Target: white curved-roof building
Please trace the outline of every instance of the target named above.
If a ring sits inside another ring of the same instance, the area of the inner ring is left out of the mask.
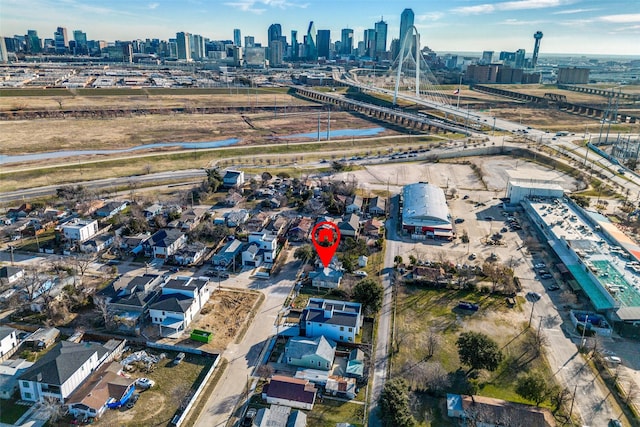
[[[408,185],[403,188],[402,201],[403,199],[402,224],[403,229],[415,237],[421,236],[430,237],[453,237],[452,226],[444,191],[439,187],[426,183],[417,183]]]

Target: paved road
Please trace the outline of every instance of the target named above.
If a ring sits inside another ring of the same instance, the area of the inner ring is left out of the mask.
[[[391,333],[391,323],[393,315],[394,302],[393,301],[393,283],[394,264],[393,259],[396,253],[397,238],[396,231],[396,222],[395,218],[397,211],[397,206],[395,202],[390,205],[391,218],[385,224],[387,234],[386,250],[384,256],[384,267],[381,273],[382,285],[384,289],[383,304],[378,321],[377,338],[375,350],[375,363],[373,371],[370,401],[369,421],[368,424],[371,427],[377,427],[382,425],[377,412],[377,403],[388,375],[389,367],[389,357]]]
[[[232,344],[223,352],[222,356],[229,361],[226,371],[205,404],[205,408],[196,422],[195,427],[210,427],[225,426],[232,416],[233,411],[237,403],[244,399],[246,388],[254,369],[259,363],[264,347],[276,331],[275,324],[278,315],[281,310],[286,299],[294,285],[297,272],[300,266],[299,262],[292,259],[293,250],[291,250],[285,268],[276,278],[268,280],[250,280],[246,272],[226,280],[221,284],[226,287],[248,288],[259,290],[265,295],[265,299],[248,329],[245,336],[239,344]]]

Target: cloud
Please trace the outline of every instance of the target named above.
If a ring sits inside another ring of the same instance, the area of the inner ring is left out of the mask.
[[[244,12],[248,12],[256,14],[261,14],[268,10],[268,8],[277,8],[283,10],[290,8],[299,8],[303,9],[308,7],[309,3],[297,3],[286,0],[239,0],[234,2],[229,2],[223,3],[227,6],[230,6],[238,9]]]
[[[546,23],[549,21],[543,20],[527,20],[525,21],[517,19],[506,19],[499,24],[504,25],[510,25],[514,26],[525,25],[537,25]]]
[[[154,10],[159,6],[159,3],[150,3],[148,6],[149,9]]]
[[[488,3],[471,6],[458,7],[453,9],[453,12],[465,14],[482,14],[491,13],[497,11],[502,11],[521,10],[557,7],[571,2],[571,0],[518,0],[513,1],[494,3]]]
[[[588,9],[577,9],[565,10],[554,12],[553,13],[554,15],[573,14],[588,12],[600,10],[601,9],[595,8],[590,8]]]
[[[421,22],[426,21],[436,21],[440,19],[444,16],[444,13],[440,12],[434,12],[430,13],[427,13],[419,15],[415,17],[417,21]]]
[[[613,15],[601,16],[597,18],[598,21],[610,23],[631,23],[640,22],[640,14],[620,14],[618,15]]]

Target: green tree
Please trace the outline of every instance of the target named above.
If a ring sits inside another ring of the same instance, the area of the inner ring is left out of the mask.
[[[515,390],[517,394],[526,399],[533,401],[537,406],[545,400],[549,387],[544,377],[539,372],[533,372],[519,378]]]
[[[496,342],[486,335],[481,333],[473,332],[465,332],[460,335],[457,340],[458,352],[461,362],[466,365],[470,366],[468,373],[475,369],[486,369],[490,371],[495,371],[504,357]]]
[[[403,259],[400,255],[396,255],[393,260],[396,265],[396,266],[403,263]]]
[[[372,279],[364,279],[356,284],[353,289],[353,300],[362,304],[363,311],[366,313],[374,313],[381,309],[384,290],[383,290],[382,286]]]
[[[262,182],[265,183],[269,182],[273,177],[268,171],[266,171],[261,174],[261,176]]]
[[[207,177],[207,181],[206,181],[209,191],[216,192],[223,183],[223,179],[218,169],[214,168],[215,169],[207,169],[206,171]]]
[[[379,407],[380,417],[384,426],[391,427],[411,427],[415,425],[415,421],[410,411],[408,393],[407,395],[408,386],[405,380],[401,378],[396,378],[386,382],[380,397]]]
[[[315,256],[315,252],[314,248],[310,245],[306,244],[296,249],[294,253],[294,258],[300,260],[304,262],[311,260]]]

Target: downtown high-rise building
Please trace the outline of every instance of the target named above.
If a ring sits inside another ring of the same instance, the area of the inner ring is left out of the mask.
[[[233,32],[233,37],[234,45],[241,47],[242,46],[241,31],[240,29],[234,29]]]
[[[306,58],[310,60],[318,60],[318,55],[316,39],[316,31],[315,26],[313,21],[310,21],[305,39],[306,43],[305,44],[305,48]]]
[[[317,30],[317,47],[318,57],[322,57],[328,59],[330,58],[330,30]]]
[[[88,52],[87,37],[86,33],[81,30],[73,30],[73,36],[75,43],[75,54],[87,54]]]
[[[352,29],[346,28],[341,30],[341,54],[347,55],[351,55],[354,47],[353,42],[353,35],[354,33]]]
[[[282,40],[273,40],[269,42],[269,66],[273,67],[282,65],[284,53],[284,48]]]
[[[380,21],[375,23],[375,45],[374,54],[376,58],[381,59],[386,51],[387,43],[387,23],[381,19]]]
[[[26,39],[27,45],[27,51],[32,54],[41,53],[42,49],[41,39],[39,38],[36,30],[28,30]]]
[[[293,61],[294,60],[298,59],[298,48],[299,50],[298,44],[297,31],[292,29],[291,34],[291,53],[290,57]]]
[[[255,45],[255,38],[252,36],[245,36],[244,39],[244,47],[247,48],[253,48]]]
[[[176,33],[177,55],[177,59],[182,60],[191,61],[191,54],[190,37],[190,33],[181,32]]]
[[[375,43],[376,33],[375,29],[365,29],[364,32],[364,56],[368,57],[373,58],[375,54]]]
[[[402,49],[403,42],[404,44],[405,35],[410,32],[414,24],[414,17],[415,19],[414,12],[409,8],[403,10],[401,15],[400,28],[400,45]]]
[[[282,30],[281,25],[276,23],[269,26],[268,31],[268,37],[267,44],[268,44],[272,41],[281,41],[282,35]]]
[[[191,58],[194,60],[200,60],[204,58],[205,54],[205,47],[204,38],[200,35],[194,34],[190,34],[190,38]]]
[[[67,32],[66,28],[62,27],[58,27],[54,34],[54,44],[56,53],[66,53],[68,46],[68,39]]]

